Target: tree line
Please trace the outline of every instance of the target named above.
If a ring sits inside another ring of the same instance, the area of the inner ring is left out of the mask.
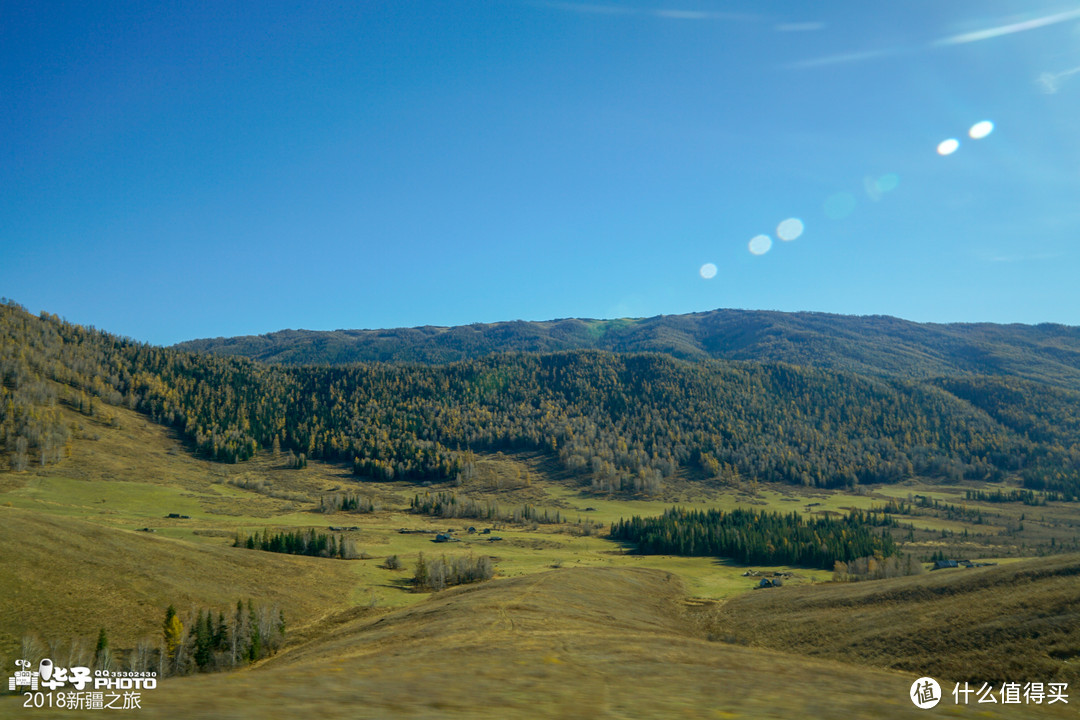
[[[833,570],[833,580],[837,582],[850,582],[907,576],[923,574],[925,570],[921,562],[911,554],[883,557],[869,556],[853,559],[848,562],[836,561]]]
[[[260,607],[248,599],[246,604],[238,600],[234,611],[227,617],[225,612],[204,608],[191,611],[185,623],[172,605],[167,608],[162,625],[162,642],[157,660],[163,675],[183,675],[199,672],[219,671],[255,662],[279,650],[285,642],[286,626],[284,612],[274,607]],[[150,658],[142,664],[151,667]]]
[[[158,677],[228,670],[255,662],[276,652],[284,645],[286,633],[285,613],[275,606],[258,605],[249,598],[246,603],[239,599],[234,609],[194,608],[183,615],[171,604],[165,611],[158,636],[145,638],[126,651],[114,647],[110,642],[105,628],[100,629],[92,653],[77,640],[45,643],[35,635],[23,635],[19,656],[36,666],[42,658],[49,657],[56,665],[64,667],[87,667],[96,671],[156,672]]]
[[[414,496],[410,502],[410,511],[414,513],[445,518],[471,518],[513,522],[517,523],[528,522],[540,524],[560,524],[569,521],[557,510],[539,509],[532,505],[526,504],[509,511],[501,510],[497,501],[483,501],[449,492],[437,492]]]
[[[368,496],[349,493],[336,493],[331,495],[320,496],[320,511],[324,513],[345,512],[360,514],[373,513],[377,506],[374,500]]]
[[[483,581],[494,576],[494,566],[489,556],[456,556],[448,558],[444,556],[427,560],[420,552],[416,565],[412,583],[417,590],[438,591],[451,586]]]
[[[319,533],[312,529],[287,531],[272,533],[264,529],[261,533],[257,532],[250,535],[238,533],[232,546],[271,552],[329,558],[354,559],[358,556],[353,542],[339,535],[332,535],[325,533]]]
[[[981,490],[965,490],[965,496],[966,500],[995,503],[1005,503],[1018,502],[1031,506],[1045,506],[1047,502],[1076,502],[1080,497],[1071,493],[1050,491],[1036,492],[1037,491],[1012,488],[1014,489],[996,489],[991,491]]]
[[[611,527],[610,538],[634,545],[640,553],[727,557],[744,564],[787,565],[833,569],[836,562],[868,556],[886,557],[896,553],[896,546],[888,529],[897,525],[889,515],[855,510],[840,518],[826,517],[806,520],[796,511],[787,514],[739,508],[731,511],[671,508],[658,517],[621,519]]]

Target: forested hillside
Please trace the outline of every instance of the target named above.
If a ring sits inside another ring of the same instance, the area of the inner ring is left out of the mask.
[[[566,319],[543,322],[507,322],[451,327],[427,327],[380,330],[340,330],[327,332],[288,330],[257,336],[195,340],[179,344],[177,348],[289,364],[339,364],[362,361],[442,363],[480,357],[497,352],[544,352],[591,349],[619,352],[662,352],[684,359],[720,359],[780,362],[857,372],[861,374],[922,379],[938,376],[971,374],[1015,376],[1080,390],[1080,328],[1059,325],[921,324],[884,316],[857,317],[816,313],[787,313],[763,311],[717,310],[700,313],[617,320]]]
[[[74,325],[47,314],[36,318],[10,302],[0,309],[0,441],[4,455],[16,470],[30,462],[48,463],[63,451],[67,431],[54,408],[61,401],[88,413],[107,411],[106,404],[123,404],[179,429],[199,452],[222,462],[240,462],[270,447],[351,465],[359,477],[434,480],[470,477],[473,451],[517,448],[547,450],[596,491],[650,493],[674,474],[727,481],[762,480],[826,487],[897,481],[915,474],[951,479],[999,480],[1016,473],[1031,488],[1080,493],[1080,432],[1078,392],[1013,378],[965,375],[922,381],[859,374],[774,362],[704,360],[690,363],[664,354],[620,354],[591,350],[493,355],[436,366],[376,363],[298,367],[267,365],[244,359],[154,347]]]

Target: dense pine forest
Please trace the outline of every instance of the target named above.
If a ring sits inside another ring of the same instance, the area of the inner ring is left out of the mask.
[[[1080,492],[1080,394],[1062,385],[997,375],[952,375],[923,379],[877,376],[777,362],[678,359],[666,354],[578,350],[548,353],[502,353],[440,365],[365,363],[335,366],[279,366],[244,359],[156,347],[68,323],[46,313],[37,318],[10,301],[0,307],[0,451],[14,470],[55,461],[65,453],[70,433],[57,407],[62,404],[85,414],[109,414],[108,405],[125,405],[179,430],[200,454],[221,462],[241,462],[270,447],[351,466],[360,479],[467,480],[473,471],[473,452],[504,449],[546,450],[596,492],[653,493],[672,475],[726,482],[773,481],[820,487],[850,487],[861,483],[894,482],[916,474],[936,478],[998,481],[1016,475],[1028,489],[1052,491],[1074,499]]]
[[[797,512],[785,514],[742,509],[701,511],[672,508],[659,517],[622,519],[611,527],[610,537],[631,544],[641,553],[727,557],[744,564],[793,565],[833,569],[835,564],[867,556],[887,557],[897,553],[893,538],[884,528],[893,527],[894,521],[886,514],[853,511],[839,520],[828,517],[806,520]]]

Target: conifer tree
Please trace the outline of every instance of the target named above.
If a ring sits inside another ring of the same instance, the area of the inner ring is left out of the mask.
[[[429,583],[429,576],[426,562],[422,552],[421,552],[418,557],[413,581],[416,586],[423,588],[427,587]]]
[[[224,613],[219,611],[218,623],[213,638],[213,646],[215,650],[222,651],[227,650],[229,643],[229,635]]]
[[[261,635],[259,624],[251,599],[247,601],[247,610],[250,639],[247,654],[249,662],[254,662],[262,657],[263,649],[263,639]]]
[[[246,655],[247,629],[245,623],[245,619],[242,600],[238,599],[233,622],[232,639],[232,650],[231,654],[232,664],[235,666],[242,654]]]
[[[200,610],[196,620],[195,625],[191,632],[194,636],[194,659],[199,669],[203,670],[209,665],[212,655],[212,646],[213,636],[210,612]]]
[[[111,664],[111,653],[109,649],[109,644],[105,629],[101,627],[95,648],[94,661],[95,668],[101,670],[107,670]]]

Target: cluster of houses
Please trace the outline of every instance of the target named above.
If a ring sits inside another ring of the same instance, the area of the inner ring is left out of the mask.
[[[783,586],[784,579],[794,577],[792,572],[783,572],[763,573],[756,570],[750,569],[742,573],[743,577],[756,577],[761,578],[755,588],[770,588]],[[932,570],[955,568],[971,568],[992,566],[997,564],[992,562],[979,562],[965,559],[961,560],[944,559],[935,561]]]
[[[761,588],[781,587],[785,578],[789,578],[793,577],[793,573],[789,572],[778,571],[771,573],[763,577],[761,572],[751,569],[743,573],[743,577],[762,577],[756,587]]]
[[[455,529],[449,529],[445,532],[441,532],[436,534],[433,542],[437,543],[454,542],[460,542],[460,539],[453,536]],[[478,531],[475,527],[470,526],[467,530],[468,534],[490,535],[487,539],[490,542],[502,540],[502,537],[491,535],[491,528],[487,528]]]
[[[970,560],[959,560],[943,559],[935,561],[932,570],[963,567],[968,568],[991,566],[996,565],[996,563],[984,562],[974,562]]]

